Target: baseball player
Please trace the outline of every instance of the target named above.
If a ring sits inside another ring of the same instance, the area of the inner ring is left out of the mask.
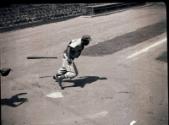
[[[58,70],[56,75],[52,77],[57,81],[58,81],[61,88],[63,89],[62,84],[61,84],[63,79],[70,79],[74,78],[78,75],[78,71],[74,62],[74,59],[79,57],[81,54],[81,53],[85,46],[86,46],[90,43],[91,39],[91,36],[89,35],[83,35],[81,38],[72,40],[70,41],[65,51],[64,50],[63,58],[62,67]]]

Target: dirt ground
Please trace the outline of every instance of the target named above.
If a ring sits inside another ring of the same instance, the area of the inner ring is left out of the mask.
[[[151,4],[149,3],[144,6],[134,7],[121,11],[95,17],[83,16],[64,21],[2,33],[1,32],[0,37],[1,67],[8,67],[13,68],[8,77],[1,77],[1,124],[4,125],[104,125],[168,125],[168,84],[167,74],[168,76],[166,54],[167,50],[166,27],[166,5],[157,3]],[[93,41],[84,51],[80,57],[75,62],[79,71],[79,76],[72,80],[63,83],[65,89],[61,90],[58,84],[51,78],[61,65],[63,52],[68,42],[72,39],[81,37],[84,34],[91,34]],[[57,56],[59,59],[50,59],[28,60],[27,56]],[[48,96],[57,92],[55,99]]]

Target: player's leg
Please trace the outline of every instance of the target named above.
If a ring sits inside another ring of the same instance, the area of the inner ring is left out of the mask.
[[[60,70],[57,71],[57,74],[53,76],[53,80],[54,79],[58,82],[60,87],[61,87],[62,90],[63,88],[62,83],[63,77],[64,79],[63,75],[68,71],[66,69],[67,63],[66,59],[63,55],[62,63],[62,67],[58,69]]]
[[[68,71],[66,69],[67,63],[67,59],[66,61],[65,55],[63,55],[62,64],[61,68],[59,68],[55,76],[53,76],[54,79],[58,78],[56,77],[64,74]]]
[[[66,79],[71,79],[75,78],[78,74],[78,71],[76,66],[74,62],[73,63],[73,60],[71,64],[67,63],[64,64],[67,64],[66,69],[65,67],[61,67],[58,71],[57,76],[55,76],[59,79],[63,79],[61,80]]]
[[[65,78],[67,79],[71,79],[75,78],[78,74],[78,71],[76,66],[73,60],[71,65],[68,65],[68,67],[67,71],[64,75]]]

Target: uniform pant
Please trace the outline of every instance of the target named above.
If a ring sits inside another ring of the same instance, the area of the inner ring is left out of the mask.
[[[69,79],[71,79],[77,76],[78,75],[78,71],[75,64],[73,60],[72,59],[70,64],[69,65],[68,58],[65,53],[63,56],[62,63],[62,67],[60,68],[59,69],[57,73],[59,75],[64,75],[64,78]]]

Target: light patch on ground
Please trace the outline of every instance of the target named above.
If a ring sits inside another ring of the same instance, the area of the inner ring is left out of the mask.
[[[45,96],[52,98],[62,98],[63,96],[64,95],[60,92],[55,92],[51,93]]]
[[[136,122],[134,119],[131,123],[130,121],[130,125],[134,125]]]
[[[109,113],[107,111],[103,111],[101,112],[87,116],[89,118],[93,119],[103,117],[104,117]]]

